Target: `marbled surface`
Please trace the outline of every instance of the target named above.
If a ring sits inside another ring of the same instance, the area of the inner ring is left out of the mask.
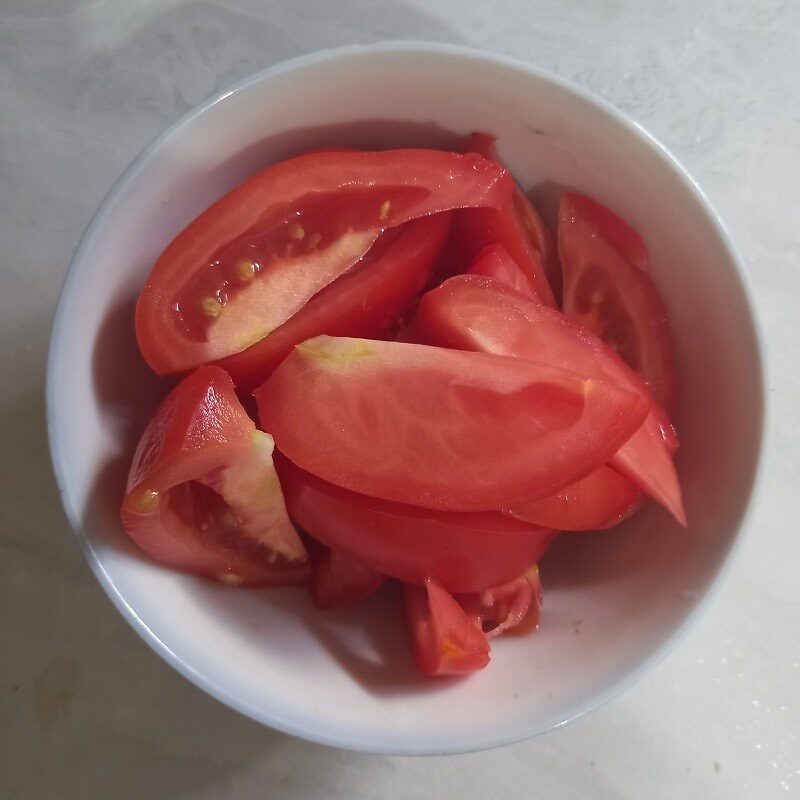
[[[0,553],[0,797],[123,800],[358,798],[763,798],[800,796],[800,535],[800,369],[798,191],[800,184],[800,4],[791,0],[596,0],[443,0],[296,0],[137,2],[125,0],[3,0],[0,17]],[[680,647],[634,688],[607,706],[549,735],[492,752],[444,758],[389,758],[347,753],[294,740],[238,716],[185,682],[144,645],[112,607],[88,570],[60,511],[48,459],[43,410],[44,357],[58,291],[81,232],[112,182],[146,143],[190,107],[242,76],[293,55],[341,44],[391,38],[425,39],[467,44],[527,59],[594,90],[633,116],[667,145],[697,178],[724,217],[751,273],[768,347],[770,419],[763,486],[743,544],[710,609]]]

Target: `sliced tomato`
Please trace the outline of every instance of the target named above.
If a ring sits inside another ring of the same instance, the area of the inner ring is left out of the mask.
[[[481,275],[491,278],[512,288],[532,300],[540,301],[531,284],[520,270],[517,264],[502,245],[490,245],[478,253],[469,268],[467,274]]]
[[[506,633],[512,632],[516,634],[530,633],[538,628],[539,618],[539,611],[542,601],[542,594],[538,568],[535,564],[522,575],[513,581],[490,588],[481,592],[458,595],[457,600],[469,618],[486,633],[487,639]]]
[[[310,591],[315,605],[322,609],[330,609],[354,603],[368,596],[380,587],[385,580],[384,576],[376,572],[355,559],[313,540],[309,544],[309,551],[311,559],[311,570]]]
[[[205,366],[186,378],[165,398],[143,434],[133,460],[121,512],[122,525],[134,541],[153,558],[170,567],[235,585],[267,585],[297,583],[307,579],[309,567],[306,552],[287,514],[272,459],[273,443],[270,436],[258,431],[238,401],[230,377],[220,368]]]
[[[518,504],[509,509],[509,513],[516,518],[559,530],[576,531],[601,529],[611,527],[626,518],[641,506],[643,495],[636,485],[611,467],[604,465],[575,483],[550,496]]]
[[[643,397],[649,396],[647,385],[607,345],[573,320],[526,297],[498,282],[479,276],[462,275],[452,278],[423,297],[418,308],[417,327],[426,341],[439,345],[529,359],[538,363],[561,365],[587,378],[604,379]],[[684,525],[685,518],[680,487],[672,460],[674,445],[663,411],[654,406],[639,429],[608,459],[611,466],[663,505]],[[632,502],[632,489],[604,471],[580,488],[573,486],[561,497],[553,497],[548,510],[548,522],[541,522],[524,510],[532,508],[544,511],[544,506],[512,505],[523,518],[550,526],[556,508],[564,512],[562,528],[572,529],[593,515],[593,508],[580,509],[582,501],[592,502],[595,495],[603,492],[598,484],[613,493],[600,518],[618,508],[621,515]],[[537,500],[543,496],[538,494],[527,499]]]
[[[179,234],[159,257],[137,302],[136,333],[144,358],[158,374],[180,371],[240,353],[282,326],[315,295],[349,270],[368,252],[382,231],[425,215],[461,207],[506,205],[514,184],[503,168],[477,155],[462,155],[430,150],[401,150],[380,152],[320,152],[287,160],[258,173],[216,202]]]
[[[377,337],[397,323],[412,302],[424,288],[439,253],[450,231],[451,215],[446,213],[433,215],[386,231],[353,269],[324,289],[288,320],[269,335],[245,350],[218,362],[230,373],[240,390],[251,390],[264,381],[296,344],[318,335]]]
[[[330,482],[360,493],[428,508],[465,511],[492,510],[559,490],[606,462],[641,424],[651,405],[650,399],[595,378],[585,379],[567,371],[514,358],[413,344],[320,336],[297,346],[256,394],[262,425],[272,433],[279,449],[297,465]]]
[[[420,585],[429,577],[450,592],[476,592],[511,580],[544,554],[556,534],[531,524],[512,519],[498,512],[442,512],[379,499],[348,491],[325,481],[295,466],[279,452],[275,452],[275,461],[290,517],[314,538],[379,573]]]
[[[511,202],[502,208],[483,208],[466,210],[455,215],[453,239],[461,264],[471,263],[479,252],[487,246],[501,244],[515,261],[542,302],[550,306],[556,306],[555,290],[559,290],[561,281],[561,269],[559,264],[555,237],[520,188],[516,185]],[[477,153],[496,163],[501,164],[494,147],[494,137],[484,134],[473,134],[463,146],[463,151]]]
[[[674,411],[677,387],[675,365],[666,310],[654,282],[647,272],[647,254],[643,243],[635,231],[605,207],[582,195],[565,194],[561,202],[559,216],[558,243],[564,278],[563,310],[601,338],[631,367],[644,377],[658,403],[670,414]]]
[[[404,589],[404,602],[415,662],[424,675],[455,675],[473,672],[484,668],[490,661],[488,641],[481,628],[470,619],[458,603],[449,593],[429,579],[423,587],[405,584]]]

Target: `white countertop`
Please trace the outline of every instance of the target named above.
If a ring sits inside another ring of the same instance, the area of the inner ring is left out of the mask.
[[[151,800],[427,798],[763,798],[800,796],[800,323],[800,211],[800,4],[791,0],[498,0],[491,4],[478,0],[253,0],[158,2],[115,0],[5,0],[0,9],[0,638],[0,798]],[[192,106],[240,77],[296,54],[340,44],[418,38],[466,44],[526,59],[576,81],[628,112],[676,154],[719,208],[751,272],[768,348],[770,425],[762,490],[742,546],[710,609],[675,651],[625,695],[572,724],[530,741],[487,753],[438,758],[390,758],[348,753],[298,741],[254,724],[206,696],[167,667],[128,627],[97,585],[67,527],[50,471],[43,414],[44,360],[57,294],[80,234],[111,183],[149,140]]]

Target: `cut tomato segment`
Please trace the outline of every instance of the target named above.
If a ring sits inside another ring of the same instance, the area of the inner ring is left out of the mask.
[[[438,345],[528,359],[537,363],[561,365],[582,376],[608,380],[629,391],[649,397],[646,385],[617,355],[598,338],[566,316],[524,297],[506,286],[481,276],[464,275],[453,277],[423,297],[418,308],[417,327],[427,341]],[[671,457],[674,446],[665,430],[663,410],[653,407],[642,425],[609,460],[612,466],[667,508],[684,525],[685,518],[680,488]],[[568,495],[576,507],[580,497],[590,498],[593,492],[586,490],[578,491],[574,488]],[[629,491],[621,489],[612,506],[624,508]],[[563,504],[563,498],[554,497],[551,511]],[[539,494],[527,499],[534,500],[543,497]],[[604,483],[614,479],[606,474]],[[576,513],[577,519],[584,519],[582,513]],[[594,486],[600,477],[586,487]]]
[[[505,633],[522,634],[533,632],[538,626],[542,596],[538,568],[535,564],[522,575],[513,581],[490,588],[481,592],[458,595],[457,600],[469,618],[491,638]]]
[[[490,245],[479,252],[470,266],[467,274],[480,275],[491,278],[512,288],[532,300],[540,301],[531,284],[520,270],[517,264],[502,245]]]
[[[136,331],[142,353],[152,368],[160,374],[183,370],[239,353],[275,331],[316,294],[353,267],[383,231],[427,214],[470,206],[500,206],[508,203],[514,183],[503,168],[477,155],[461,155],[430,150],[399,150],[380,152],[322,152],[290,159],[256,174],[208,208],[171,242],[155,264],[136,306]]]
[[[237,400],[231,378],[222,369],[205,366],[182,381],[163,401],[144,433],[136,451],[121,512],[123,526],[134,541],[153,558],[167,566],[235,585],[264,585],[298,583],[308,578],[307,556],[286,511],[280,486],[272,460],[273,439],[257,429]]]
[[[275,461],[290,517],[313,537],[375,571],[407,582],[422,585],[428,576],[450,592],[476,592],[511,580],[543,555],[555,536],[554,532],[509,517],[497,512],[443,512],[377,499],[345,490],[302,470],[276,450]]]
[[[596,378],[585,379],[567,371],[519,359],[412,344],[320,336],[297,347],[256,393],[262,425],[271,431],[280,450],[297,465],[330,482],[359,493],[440,510],[480,511],[506,507],[520,500],[549,495],[605,463],[641,424],[651,404],[649,399]]]
[[[385,580],[384,576],[374,571],[355,559],[313,540],[309,544],[309,551],[311,559],[311,572],[310,589],[313,601],[318,608],[329,609],[354,603],[368,596],[380,587]]]
[[[565,194],[560,204],[558,242],[564,277],[564,312],[577,320],[607,343],[631,367],[644,377],[658,403],[671,414],[674,410],[677,389],[676,374],[666,310],[654,282],[646,271],[647,257],[642,241],[630,227],[605,207],[582,195]]]
[[[406,584],[404,588],[404,602],[415,662],[424,675],[453,675],[469,673],[484,668],[490,660],[488,640],[480,627],[471,620],[453,597],[432,581],[427,580],[424,588]]]
[[[617,524],[640,507],[643,495],[636,485],[612,468],[604,465],[580,480],[551,496],[515,505],[508,511],[513,517],[558,530],[577,531],[602,529]]]
[[[456,214],[453,239],[462,263],[470,263],[484,247],[497,244],[502,245],[516,262],[536,293],[546,305],[555,306],[561,285],[561,268],[559,263],[555,237],[519,186],[515,185],[511,203],[501,209],[487,208],[464,211]],[[475,132],[462,147],[463,151],[477,153],[502,166],[494,147],[495,137]]]
[[[385,232],[352,270],[324,289],[293,316],[269,335],[242,352],[224,359],[220,363],[232,376],[240,390],[252,390],[266,379],[297,343],[318,335],[355,336],[376,337],[396,323],[424,287],[450,229],[451,214],[433,215]]]

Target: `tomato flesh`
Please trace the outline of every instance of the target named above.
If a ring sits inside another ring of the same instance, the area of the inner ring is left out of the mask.
[[[382,231],[429,214],[467,206],[497,206],[508,202],[514,183],[503,168],[478,156],[423,150],[402,150],[379,152],[320,152],[284,161],[254,175],[211,206],[174,239],[158,259],[136,305],[136,332],[144,358],[158,374],[184,370],[241,352],[276,330],[320,291],[348,271],[367,253]]]
[[[674,411],[677,389],[676,373],[666,310],[656,287],[647,271],[647,255],[642,241],[630,227],[605,207],[582,195],[567,194],[562,198],[559,215],[558,242],[564,277],[564,312],[574,318],[608,344],[627,364],[644,378],[658,403],[671,415]]]
[[[236,397],[231,379],[222,369],[205,366],[186,378],[165,398],[142,436],[134,458],[121,511],[122,525],[134,541],[154,559],[170,567],[234,585],[271,585],[303,582],[309,576],[306,552],[288,517],[272,459],[273,439],[255,428]]]
[[[280,478],[289,515],[305,531],[334,550],[379,573],[419,585],[430,577],[450,592],[477,592],[512,580],[545,553],[555,534],[531,524],[512,519],[498,512],[443,512],[382,500],[348,491],[325,481],[299,468],[280,453],[275,452],[275,465]]]
[[[648,391],[642,380],[602,341],[562,314],[524,297],[503,284],[480,276],[463,275],[452,278],[423,297],[418,308],[417,325],[427,341],[444,346],[518,357],[541,363],[561,365],[583,376],[605,379],[642,397],[648,396]],[[643,423],[607,461],[629,480],[663,505],[684,525],[685,518],[680,487],[672,460],[672,443],[665,440],[663,411],[652,407]],[[591,506],[582,511],[583,501],[591,504],[602,491],[598,484],[614,494],[608,498],[608,510],[597,509],[601,520],[616,507],[621,515],[633,501],[631,488],[605,471],[579,490],[573,486],[560,497],[553,497],[548,515],[560,508],[563,513],[561,529],[578,529],[595,512]],[[532,493],[528,500],[538,500],[543,496]],[[524,514],[524,518],[535,521],[534,517]]]
[[[451,218],[450,214],[436,214],[386,231],[353,269],[324,289],[293,316],[269,335],[242,352],[222,360],[220,364],[230,373],[240,390],[252,390],[266,379],[296,344],[318,335],[377,337],[397,322],[424,287],[439,253],[450,230]]]
[[[456,214],[454,230],[454,240],[458,245],[458,253],[463,263],[470,263],[484,247],[499,244],[504,247],[517,264],[543,303],[550,306],[556,306],[556,297],[560,291],[561,281],[561,268],[559,264],[555,237],[519,186],[515,185],[510,204],[498,209],[492,208],[470,209]],[[496,163],[501,164],[494,147],[494,137],[485,134],[477,133],[472,135],[462,147],[462,151],[477,153]]]
[[[297,465],[330,482],[363,494],[439,510],[475,511],[502,508],[521,500],[551,494],[603,464],[633,434],[649,411],[650,399],[595,378],[585,379],[570,372],[514,358],[413,344],[320,336],[297,347],[256,393],[261,422],[272,434],[279,449]]]
[[[404,585],[404,602],[415,661],[421,672],[426,675],[456,675],[470,673],[484,668],[490,661],[488,641],[481,628],[471,620],[453,597],[433,581],[428,580],[423,587]]]
[[[481,275],[491,278],[510,287],[534,301],[540,301],[531,284],[525,277],[515,262],[502,245],[490,245],[479,252],[466,274]]]
[[[331,609],[354,603],[370,595],[384,583],[385,577],[352,558],[312,540],[309,546],[311,561],[310,590],[315,606],[322,609]]]

